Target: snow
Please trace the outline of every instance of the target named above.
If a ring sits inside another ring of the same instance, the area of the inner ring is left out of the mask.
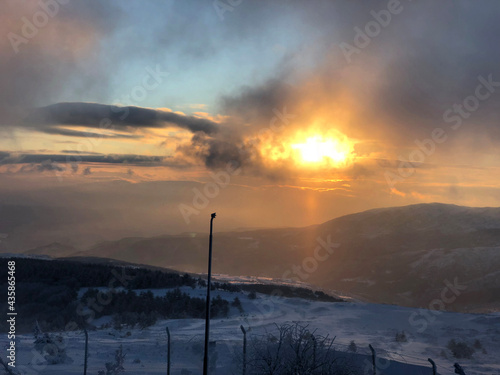
[[[461,314],[366,303],[356,301],[339,303],[318,302],[292,298],[283,298],[257,294],[257,300],[249,299],[247,293],[233,293],[225,291],[212,291],[212,297],[220,296],[231,301],[237,296],[241,301],[244,311],[243,315],[232,306],[229,318],[212,320],[210,339],[217,342],[217,374],[231,374],[236,373],[230,360],[241,351],[242,341],[241,324],[247,329],[249,341],[275,329],[275,324],[300,322],[321,335],[335,337],[334,346],[339,350],[345,350],[350,341],[354,340],[362,354],[369,354],[368,344],[372,344],[379,357],[420,365],[430,369],[427,358],[431,358],[437,363],[439,374],[453,374],[453,363],[457,361],[445,347],[450,339],[465,341],[472,346],[474,339],[479,339],[487,354],[476,351],[472,360],[458,360],[468,375],[498,374],[500,370],[500,313],[486,314]],[[121,344],[126,354],[124,367],[128,374],[165,374],[167,345],[166,326],[172,335],[172,374],[180,374],[183,369],[201,375],[204,332],[204,319],[172,319],[159,321],[153,326],[146,329],[124,329],[118,331],[110,327],[89,332],[89,361],[88,374],[94,374],[103,369],[105,363],[113,360],[115,351]],[[50,365],[38,364],[32,352],[33,344],[33,335],[19,335],[17,343],[17,364],[26,366],[23,373],[29,374],[28,368],[33,367],[39,375],[83,374],[83,359],[84,337],[83,332],[64,332],[68,355],[74,362],[66,364]],[[205,297],[205,289],[185,287],[181,291],[197,297]],[[405,331],[409,342],[399,344],[395,340],[395,333]],[[103,317],[91,323],[100,326],[110,321],[110,317]],[[151,289],[154,295],[163,296],[168,289]],[[447,359],[440,354],[444,349]]]

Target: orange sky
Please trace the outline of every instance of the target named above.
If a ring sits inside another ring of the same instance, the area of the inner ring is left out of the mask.
[[[0,40],[1,93],[0,98],[0,233],[16,236],[28,228],[37,233],[32,243],[69,237],[88,242],[128,235],[152,235],[206,230],[207,215],[217,210],[219,228],[300,226],[319,223],[341,215],[372,208],[427,202],[439,202],[475,206],[499,206],[498,151],[498,106],[500,83],[500,57],[497,52],[498,8],[492,1],[479,8],[464,1],[446,2],[437,7],[434,2],[400,3],[396,11],[382,1],[369,4],[285,1],[240,5],[221,18],[212,6],[132,1],[125,5],[118,1],[60,3],[48,11],[34,1],[18,2],[9,0],[0,19],[0,31],[9,37]],[[391,20],[381,26],[380,16]]]

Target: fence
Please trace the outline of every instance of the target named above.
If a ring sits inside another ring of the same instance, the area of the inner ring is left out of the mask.
[[[105,363],[114,363],[116,350],[122,345],[125,358],[123,365],[127,373],[193,375],[202,374],[204,342],[202,333],[193,335],[193,331],[180,329],[170,333],[167,327],[159,324],[141,331],[135,330],[133,334],[126,330],[113,332],[101,330],[88,332],[88,337],[82,332],[71,332],[66,335],[66,350],[73,361],[71,373],[95,374],[105,369]],[[423,375],[438,374],[442,375],[457,374],[465,375],[465,370],[458,364],[446,366],[436,363],[432,359],[414,356],[378,348],[375,344],[356,342],[354,347],[351,342],[336,337],[326,338],[338,359],[356,365],[363,375]],[[214,327],[209,353],[209,367],[212,375],[237,374],[255,374],[251,359],[247,358],[255,342],[263,342],[269,339],[269,335],[247,332],[239,327],[230,335],[225,331],[217,332],[217,327]],[[35,372],[37,374],[67,374],[67,368],[49,365]],[[316,342],[313,335],[312,337],[315,356]],[[81,365],[82,371],[77,372],[73,370]],[[10,368],[9,374],[16,374]],[[30,341],[26,337],[25,344]],[[8,369],[2,361],[1,365]],[[88,338],[88,348],[85,344]]]

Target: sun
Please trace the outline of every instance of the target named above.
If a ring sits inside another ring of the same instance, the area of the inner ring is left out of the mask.
[[[334,129],[320,130],[322,129],[305,129],[277,137],[261,137],[259,144],[259,151],[264,161],[271,165],[294,166],[297,168],[318,169],[327,168],[341,168],[346,167],[352,163],[355,157],[354,146],[354,142],[345,135]]]
[[[336,139],[325,139],[321,136],[317,135],[315,136],[308,137],[304,143],[292,144],[291,147],[299,152],[301,161],[308,163],[328,162],[330,160],[336,163],[341,163],[346,160],[349,150]]]
[[[350,144],[344,140],[334,137],[329,137],[316,134],[314,135],[307,136],[304,142],[291,144],[290,146],[293,151],[295,151],[293,155],[296,161],[302,164],[334,164],[336,165],[345,164],[352,151],[352,148]]]

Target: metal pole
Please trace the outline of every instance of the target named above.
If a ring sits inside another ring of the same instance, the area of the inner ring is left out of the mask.
[[[428,358],[428,360],[431,364],[432,365],[433,375],[437,375],[436,366],[435,362],[430,358]]]
[[[208,274],[207,287],[206,312],[205,337],[204,359],[203,370],[203,375],[208,375],[208,351],[209,341],[210,319],[210,302],[211,280],[212,253],[212,240],[213,220],[216,216],[216,213],[212,213],[211,216],[210,225],[209,248]]]
[[[85,344],[84,361],[84,375],[87,375],[87,369],[88,351],[88,332],[86,328],[84,329],[85,339]]]
[[[454,364],[455,369],[455,373],[461,375],[466,375],[464,371],[461,366],[457,363]]]
[[[370,343],[369,346],[369,347],[372,353],[372,359],[373,375],[376,375],[376,353],[374,349]]]
[[[240,328],[243,333],[244,337],[243,342],[243,370],[242,375],[246,375],[246,350],[247,344],[246,331],[242,325],[240,325]]]
[[[167,358],[167,375],[170,375],[171,361],[171,339],[169,329],[170,328],[166,327],[167,339],[168,343]]]

